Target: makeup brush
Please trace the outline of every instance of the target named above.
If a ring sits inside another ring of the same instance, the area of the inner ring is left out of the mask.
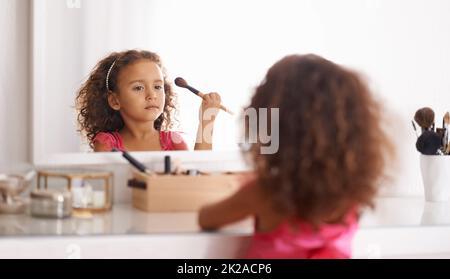
[[[122,152],[122,156],[132,165],[139,170],[139,171],[148,175],[153,175],[154,173],[145,167],[145,165],[140,162],[128,153],[129,152],[119,150],[115,148],[113,148],[112,151],[115,152]]]
[[[415,116],[414,114],[414,119],[422,129],[422,132],[428,130],[433,130],[434,128],[434,121],[435,115],[434,111],[430,108],[429,107],[425,107],[416,111]]]
[[[450,114],[449,112],[445,112],[447,113],[445,114],[443,120],[444,126],[446,125],[450,125]]]
[[[179,77],[177,77],[174,82],[176,83],[174,84],[180,87],[188,89],[190,91],[198,96],[202,98],[204,98],[204,94],[202,93],[198,90],[189,85],[183,78]],[[235,114],[232,112],[224,106],[222,105],[220,105],[220,109],[232,115]]]
[[[411,122],[416,135],[416,138],[420,137],[419,136],[417,132],[417,129],[415,124],[413,120]]]
[[[421,136],[417,139],[416,145],[416,149],[421,153],[425,155],[436,155],[438,151],[441,146],[441,138],[436,132],[427,130],[423,132]]]
[[[443,122],[444,135],[443,142],[444,150],[444,154],[450,154],[450,135],[449,137],[450,129],[450,113],[448,112],[444,115]]]

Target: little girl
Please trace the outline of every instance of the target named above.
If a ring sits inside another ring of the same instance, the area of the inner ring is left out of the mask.
[[[356,73],[315,55],[293,55],[284,58],[272,66],[251,100],[250,109],[279,108],[279,151],[273,155],[261,154],[260,149],[264,145],[260,142],[252,144],[249,155],[254,163],[255,172],[234,195],[220,202],[203,207],[199,213],[199,225],[206,230],[214,229],[250,216],[255,217],[255,232],[246,257],[255,258],[351,258],[351,242],[357,227],[359,211],[363,206],[372,206],[372,201],[377,190],[377,182],[382,176],[387,154],[393,150],[382,129],[380,122],[380,108],[364,83]]]
[[[96,151],[110,151],[114,148],[121,150],[135,151],[178,150],[188,150],[187,145],[179,134],[175,132],[167,131],[173,126],[172,115],[175,108],[174,94],[158,55],[148,51],[129,50],[117,53],[113,53],[99,62],[91,73],[88,79],[79,90],[76,101],[79,112],[78,121],[81,127],[80,131],[85,133],[91,147]],[[205,94],[200,110],[200,120],[198,132],[202,139],[212,139],[212,129],[204,129],[208,135],[204,135],[203,127],[212,125],[220,107],[220,96],[216,93]],[[205,150],[212,149],[211,140],[199,140],[195,145],[195,150]],[[202,113],[209,110],[207,119]]]

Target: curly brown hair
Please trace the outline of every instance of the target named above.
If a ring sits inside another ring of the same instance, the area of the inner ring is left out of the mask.
[[[271,155],[260,153],[261,143],[253,144],[250,150],[257,175],[257,182],[272,202],[273,207],[287,216],[299,218],[315,226],[324,222],[342,222],[349,211],[359,206],[373,206],[372,201],[377,191],[379,179],[383,177],[387,154],[392,154],[394,148],[382,128],[380,105],[373,98],[365,82],[354,72],[316,55],[289,55],[272,66],[251,100],[250,108],[279,108],[279,151]]]
[[[108,71],[113,63],[115,63],[111,70],[108,82],[110,91],[117,91],[118,77],[121,69],[138,61],[143,59],[147,59],[155,63],[161,68],[164,77],[165,105],[162,114],[154,121],[154,126],[158,131],[172,128],[175,121],[173,114],[176,108],[176,97],[171,85],[167,79],[166,71],[162,64],[160,57],[155,53],[149,51],[139,50],[127,50],[129,51],[117,52],[112,53],[97,63],[86,81],[77,92],[76,102],[76,106],[78,113],[79,132],[84,133],[88,140],[91,148],[93,148],[93,140],[97,133],[119,131],[124,127],[124,122],[119,112],[110,107],[108,101],[108,94],[110,94],[106,87],[106,78]]]

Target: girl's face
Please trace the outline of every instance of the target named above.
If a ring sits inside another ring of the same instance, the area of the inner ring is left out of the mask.
[[[112,97],[109,101],[111,107],[116,110],[119,110],[124,120],[131,120],[141,122],[147,122],[154,121],[163,113],[165,102],[164,80],[162,72],[159,66],[155,63],[147,59],[143,59],[121,69],[118,78],[118,92],[111,94]]]

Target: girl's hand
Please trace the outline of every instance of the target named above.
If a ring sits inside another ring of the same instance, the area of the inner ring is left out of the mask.
[[[199,110],[199,120],[202,122],[207,122],[214,121],[216,117],[219,112],[221,102],[221,98],[219,94],[215,92],[211,92],[213,93],[204,94],[203,96],[203,100]]]

